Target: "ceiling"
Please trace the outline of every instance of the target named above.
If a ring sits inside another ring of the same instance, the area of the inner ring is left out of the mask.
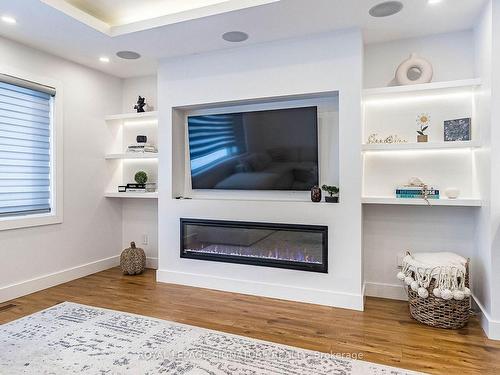
[[[385,18],[374,18],[368,15],[369,8],[382,0],[145,0],[0,0],[0,15],[12,15],[18,20],[16,25],[0,24],[0,35],[119,77],[132,77],[155,73],[159,59],[240,46],[348,28],[361,28],[366,43],[372,43],[468,29],[472,28],[487,0],[442,0],[440,4],[429,5],[426,0],[401,0],[405,6],[401,13]],[[241,44],[230,43],[220,39],[223,32],[239,30],[249,33],[250,38]],[[144,56],[140,60],[128,61],[118,59],[114,54],[120,50],[133,50]],[[100,56],[107,56],[112,60],[108,63],[99,62]]]

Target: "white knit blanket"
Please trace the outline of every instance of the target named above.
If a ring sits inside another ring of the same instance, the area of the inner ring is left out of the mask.
[[[448,300],[452,299],[461,300],[470,296],[470,290],[465,285],[465,280],[467,259],[459,255],[448,252],[442,252],[438,253],[421,253],[409,254],[404,257],[402,267],[402,271],[397,274],[398,278],[403,281],[422,298],[427,298],[429,294],[429,286],[432,280],[436,281],[434,289],[431,291],[436,297]]]

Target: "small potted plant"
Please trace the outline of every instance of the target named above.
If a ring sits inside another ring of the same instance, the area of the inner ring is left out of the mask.
[[[135,174],[134,179],[138,184],[146,184],[147,180],[148,182],[148,177],[146,172],[142,171],[139,171]]]
[[[329,203],[338,203],[339,197],[338,198],[339,188],[335,186],[325,185],[323,185],[321,189],[330,194],[328,195],[330,196],[325,196],[325,201]]]
[[[417,130],[417,142],[421,143],[422,142],[428,142],[428,135],[424,133],[428,128],[430,124],[430,116],[427,114],[422,114],[418,116],[417,117],[417,123],[420,127],[420,130]]]

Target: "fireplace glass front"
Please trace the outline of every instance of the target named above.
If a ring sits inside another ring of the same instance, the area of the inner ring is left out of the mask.
[[[187,258],[236,263],[293,269],[327,273],[327,258],[328,247],[327,243],[328,231],[327,226],[283,224],[187,219],[181,219],[181,258]]]

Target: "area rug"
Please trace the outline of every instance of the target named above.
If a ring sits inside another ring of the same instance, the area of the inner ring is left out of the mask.
[[[72,303],[65,302],[51,308],[0,326],[0,374],[135,374],[218,375],[258,375],[262,374],[297,375],[314,375],[333,374],[337,375],[378,374],[402,375],[415,373],[410,371],[378,365],[371,363],[277,344],[142,316]]]

